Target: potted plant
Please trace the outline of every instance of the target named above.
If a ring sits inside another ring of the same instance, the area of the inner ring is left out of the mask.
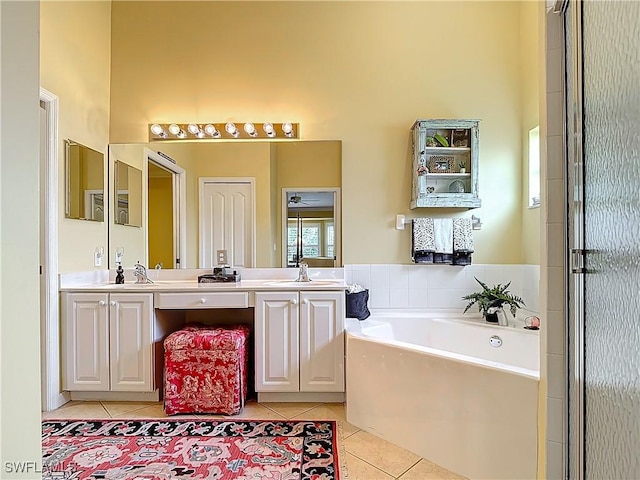
[[[466,173],[466,166],[465,162],[461,161],[458,166],[459,166],[459,173],[463,173],[462,174]]]
[[[505,305],[509,305],[512,313],[514,316],[517,309],[525,305],[524,301],[519,297],[512,294],[507,290],[511,282],[504,284],[497,284],[490,288],[483,282],[474,277],[477,282],[481,285],[482,291],[466,295],[462,299],[469,301],[463,313],[466,313],[474,304],[478,303],[478,308],[485,318],[486,321],[494,323],[498,322],[497,314],[494,310]]]

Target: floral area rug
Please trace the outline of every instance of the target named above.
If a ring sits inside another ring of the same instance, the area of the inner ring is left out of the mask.
[[[192,419],[137,420],[42,420],[43,478],[47,480],[108,480],[222,479],[251,480],[340,480],[336,421],[265,421],[257,420],[211,421]]]

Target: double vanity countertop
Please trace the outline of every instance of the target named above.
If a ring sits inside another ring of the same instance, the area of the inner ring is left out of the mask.
[[[296,282],[297,270],[276,268],[270,269],[238,269],[242,279],[238,282],[198,283],[197,276],[207,273],[211,273],[211,269],[196,269],[149,271],[148,276],[151,283],[136,283],[133,279],[133,272],[125,270],[125,284],[115,284],[115,273],[111,271],[87,272],[60,275],[60,291],[113,292],[187,292],[260,291],[280,291],[321,290],[326,291],[345,290],[347,286],[343,274],[343,269],[309,269],[310,282]]]

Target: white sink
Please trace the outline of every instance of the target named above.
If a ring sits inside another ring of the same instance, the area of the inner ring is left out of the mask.
[[[296,287],[337,286],[341,284],[342,280],[314,280],[307,282],[298,282],[294,280],[277,280],[273,281],[263,283],[268,286]]]

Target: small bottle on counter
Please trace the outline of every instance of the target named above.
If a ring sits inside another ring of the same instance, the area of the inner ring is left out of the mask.
[[[121,265],[119,263],[116,271],[115,284],[124,284],[125,282],[124,271]]]

